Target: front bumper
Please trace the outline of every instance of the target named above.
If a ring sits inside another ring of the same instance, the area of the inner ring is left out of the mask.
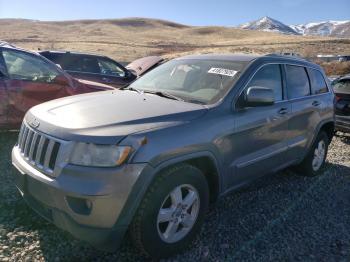
[[[130,195],[136,195],[133,193],[135,184],[148,165],[146,164],[130,164],[115,168],[94,168],[69,165],[63,168],[59,176],[53,179],[43,174],[33,167],[24,159],[17,146],[12,149],[12,162],[19,172],[16,172],[15,181],[17,187],[25,200],[35,211],[58,227],[71,233],[74,237],[88,242],[100,249],[109,250],[113,250],[118,247],[128,227],[129,220],[122,217],[127,212],[123,209],[135,209],[135,207],[131,206],[133,202]]]
[[[346,132],[346,133],[350,132],[350,116],[346,116],[336,115],[335,118],[335,129],[342,132]]]

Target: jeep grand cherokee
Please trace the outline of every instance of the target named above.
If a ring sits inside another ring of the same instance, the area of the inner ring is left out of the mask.
[[[325,75],[319,66],[298,58],[277,55],[255,56],[229,55],[202,55],[183,57],[164,63],[122,90],[100,92],[59,99],[32,108],[26,115],[19,135],[18,144],[13,148],[12,161],[19,171],[16,176],[16,185],[29,205],[48,220],[80,239],[85,240],[97,247],[110,250],[117,248],[127,230],[137,248],[147,255],[155,258],[166,257],[182,250],[189,245],[199,231],[209,204],[231,191],[257,178],[293,165],[304,175],[311,176],[320,174],[326,158],[328,146],[333,136],[334,124],[333,94],[325,80]]]

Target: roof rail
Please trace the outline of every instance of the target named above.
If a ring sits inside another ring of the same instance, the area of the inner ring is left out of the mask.
[[[308,60],[304,58],[299,54],[291,52],[282,52],[280,53],[272,53],[264,55],[266,56],[270,56],[283,57],[287,57],[295,59],[307,61]]]
[[[8,43],[4,41],[1,41],[0,39],[0,46],[8,45]]]
[[[16,47],[13,45],[8,43],[8,42],[0,40],[0,47],[5,46]]]

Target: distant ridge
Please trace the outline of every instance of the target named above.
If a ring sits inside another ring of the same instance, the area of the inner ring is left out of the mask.
[[[343,37],[350,37],[350,20],[346,20],[348,21],[330,21],[314,22],[305,24],[293,25],[289,26],[292,28],[297,32],[302,35],[326,36]]]
[[[288,35],[319,36],[326,36],[342,38],[350,38],[350,20],[338,21],[331,20],[327,21],[304,23],[306,24],[287,25],[282,22],[268,16],[265,16],[260,19],[245,23],[236,27],[208,26],[192,26],[161,19],[157,19],[137,17],[132,17],[116,19],[86,19],[78,20],[56,21],[44,21],[27,19],[13,18],[8,18],[0,19],[0,26],[8,24],[19,23],[47,24],[52,25],[75,25],[80,24],[84,25],[103,24],[108,24],[126,28],[143,28],[147,29],[160,28],[179,29],[194,28],[198,28],[198,32],[204,33],[215,31],[215,28],[235,28],[277,33]]]
[[[286,25],[279,21],[274,19],[267,16],[266,16],[257,20],[241,25],[240,28],[244,29],[255,30],[271,32],[281,33],[286,34],[296,35],[300,34],[287,25]]]
[[[347,38],[350,37],[350,20],[342,21],[333,21],[313,22],[304,24],[292,25],[287,25],[275,19],[266,16],[257,20],[240,25],[239,28],[253,30],[263,31],[294,35],[315,36],[326,36]]]
[[[116,25],[123,27],[146,27],[163,26],[177,28],[186,28],[190,26],[166,20],[161,19],[157,19],[137,17],[127,17],[129,18],[111,19],[87,19],[75,20],[53,21],[45,21],[28,19],[14,18],[8,18],[0,19],[0,23],[23,22],[41,23],[54,24],[94,24],[99,22],[104,23],[108,23]]]

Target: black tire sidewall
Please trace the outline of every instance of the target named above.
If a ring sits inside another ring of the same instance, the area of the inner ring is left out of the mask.
[[[141,220],[141,239],[143,247],[147,253],[153,257],[163,258],[179,252],[190,244],[195,236],[199,231],[209,204],[209,193],[207,181],[200,170],[191,166],[184,165],[179,168],[173,169],[163,176],[156,186],[151,188],[151,190],[147,195],[147,200]],[[157,227],[157,215],[164,200],[173,189],[182,184],[189,184],[197,190],[200,198],[200,207],[197,219],[190,232],[182,239],[174,243],[166,243],[160,238]]]

